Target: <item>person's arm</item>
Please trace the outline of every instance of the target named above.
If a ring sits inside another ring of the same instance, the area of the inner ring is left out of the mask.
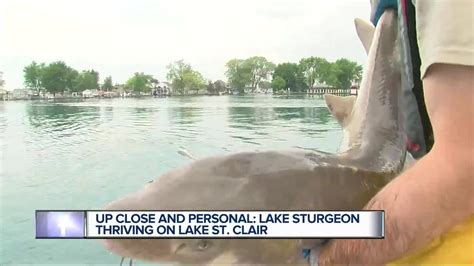
[[[385,210],[386,217],[385,230],[385,240],[334,240],[324,246],[319,257],[319,265],[349,264],[383,264],[399,258],[406,254],[420,249],[436,237],[462,222],[474,213],[474,67],[445,64],[433,64],[428,70],[423,80],[426,105],[433,128],[435,143],[431,151],[413,166],[390,183],[369,202],[366,209]]]

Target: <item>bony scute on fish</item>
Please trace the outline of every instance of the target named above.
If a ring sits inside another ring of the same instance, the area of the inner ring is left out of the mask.
[[[396,59],[397,19],[394,11],[386,11],[375,29],[356,22],[357,30],[364,47],[368,50],[368,60],[357,98],[343,101],[332,97],[326,97],[330,111],[343,128],[343,140],[337,155],[311,151],[289,150],[245,152],[199,159],[184,167],[170,171],[142,190],[131,194],[106,206],[107,210],[278,210],[310,211],[315,210],[359,210],[389,181],[401,170],[405,159],[405,133],[401,106],[401,80],[400,69],[393,63]],[[301,248],[313,247],[320,240],[285,239],[110,239],[105,241],[106,248],[121,256],[156,262],[189,263],[207,265],[224,259],[233,264],[302,264],[307,263],[301,255]]]

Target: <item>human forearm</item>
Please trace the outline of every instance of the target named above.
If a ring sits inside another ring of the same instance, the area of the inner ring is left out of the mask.
[[[384,209],[386,214],[385,233],[385,239],[379,240],[336,240],[329,243],[323,250],[320,257],[320,265],[328,265],[349,263],[354,264],[383,264],[398,258],[410,251],[414,251],[425,245],[431,240],[465,219],[472,213],[472,206],[467,208],[465,204],[470,201],[473,192],[472,179],[470,183],[463,165],[457,166],[455,162],[450,162],[438,155],[435,149],[430,154],[392,182],[371,200],[366,209]],[[459,176],[454,180],[446,180],[445,176]]]

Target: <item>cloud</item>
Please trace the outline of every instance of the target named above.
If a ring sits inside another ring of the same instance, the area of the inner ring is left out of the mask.
[[[166,73],[166,65],[175,60],[184,59],[210,79],[224,79],[224,65],[230,58],[243,58],[255,55],[262,55],[277,63],[285,61],[297,62],[300,58],[308,56],[321,56],[333,60],[344,56],[363,64],[366,57],[354,31],[353,17],[369,18],[370,9],[369,0],[318,1],[314,0],[199,0],[138,0],[134,1],[52,0],[3,0],[0,4],[0,59],[0,71],[4,71],[7,87],[11,89],[22,86],[22,68],[33,60],[44,62],[61,60],[78,69],[98,69],[102,78],[111,74],[116,82],[124,82],[133,72],[144,71],[164,80]]]

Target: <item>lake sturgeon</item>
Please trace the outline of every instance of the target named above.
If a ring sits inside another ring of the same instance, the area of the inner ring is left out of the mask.
[[[378,191],[398,174],[403,167],[406,150],[401,105],[401,86],[400,59],[397,50],[397,20],[394,12],[386,11],[375,29],[365,22],[356,19],[357,32],[368,53],[368,60],[358,97],[326,97],[326,101],[331,112],[344,129],[342,144],[337,154],[300,150],[244,152],[195,160],[188,165],[166,173],[140,191],[128,195],[107,205],[105,210],[338,210],[360,210]],[[226,264],[265,264],[269,265],[284,264],[306,264],[301,255],[302,240],[294,239],[284,240],[252,239],[109,239],[103,241],[107,249],[120,256],[152,262],[203,265]]]

